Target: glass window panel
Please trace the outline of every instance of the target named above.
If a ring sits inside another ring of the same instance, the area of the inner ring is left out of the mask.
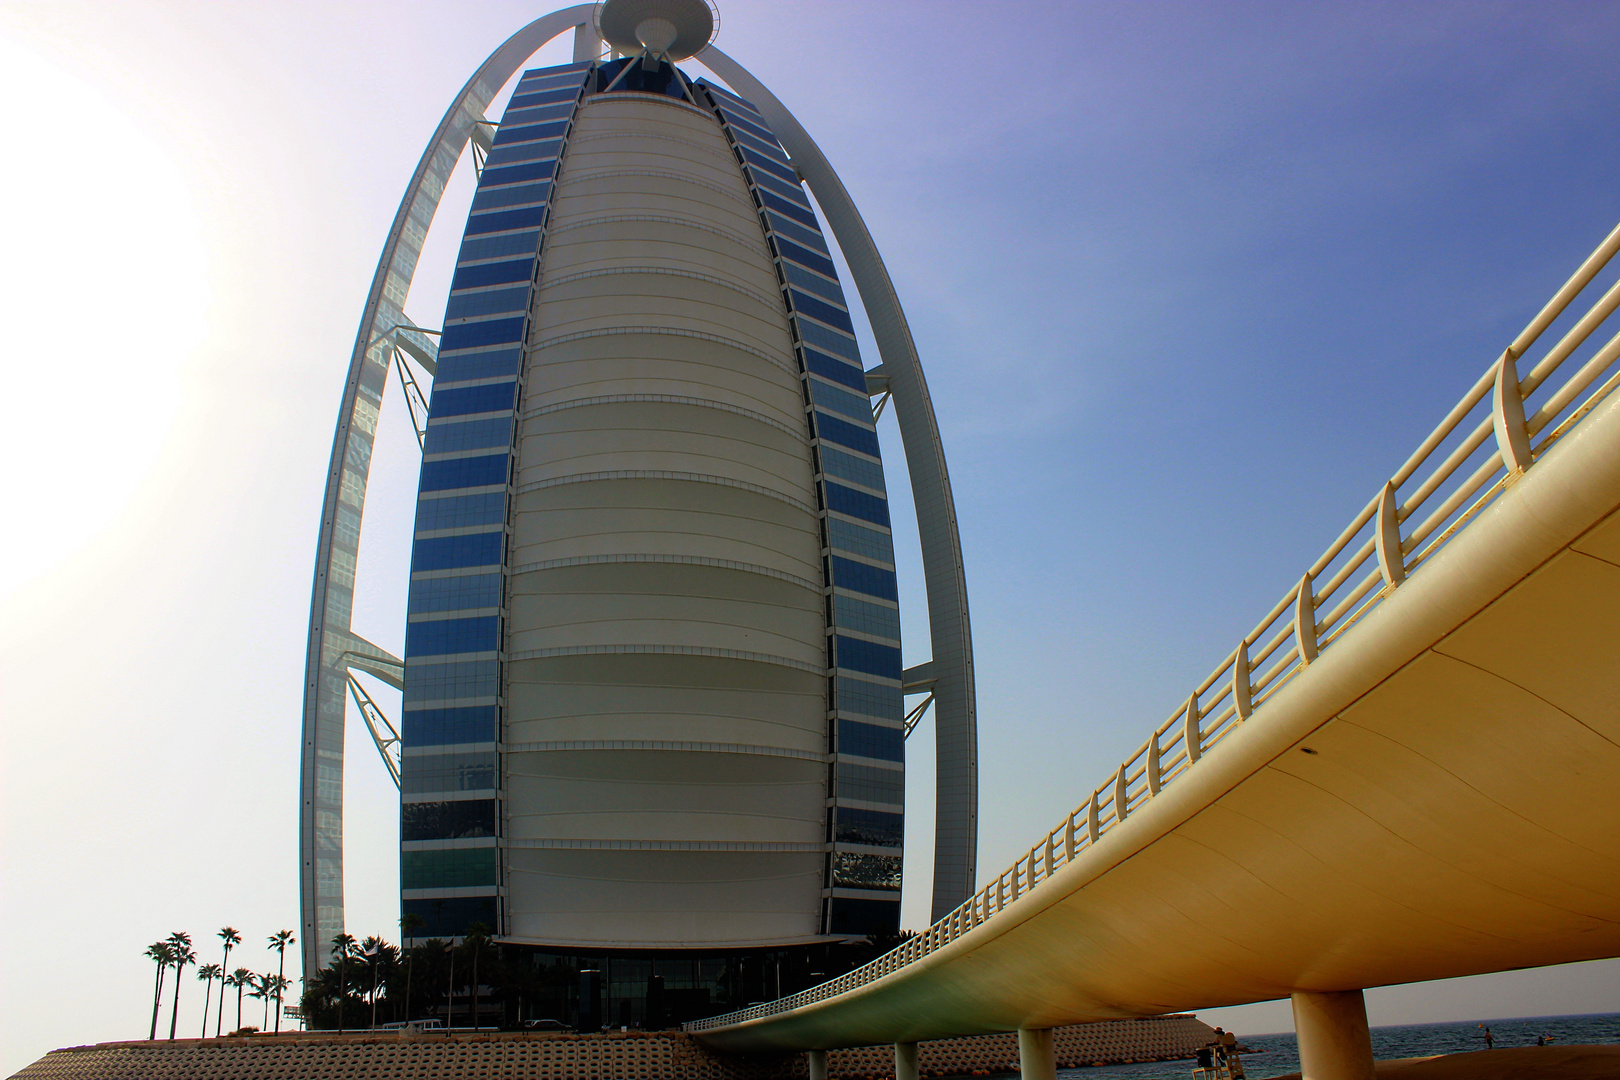
[[[497,926],[494,895],[484,897],[460,897],[436,899],[402,899],[402,913],[417,915],[423,923],[413,931],[413,940],[420,942],[435,938],[443,939],[464,936],[475,922],[490,927]]]
[[[853,335],[854,331],[849,313],[841,308],[833,305],[797,290],[792,290],[795,309],[803,314]]]
[[[407,663],[405,675],[405,697],[408,702],[445,701],[468,698],[495,697],[498,690],[498,661],[493,659],[445,663]]]
[[[547,181],[539,183],[509,187],[481,188],[474,198],[470,212],[479,213],[500,207],[515,206],[544,202],[548,198],[551,184]]]
[[[832,329],[808,322],[800,321],[798,327],[800,338],[807,343],[858,363],[860,355],[857,344],[853,338],[843,335]]]
[[[895,571],[881,569],[834,555],[830,559],[834,567],[834,586],[898,602]]]
[[[791,284],[797,287],[822,296],[841,304],[846,301],[839,283],[819,276],[794,263],[784,263],[783,268],[786,276]]]
[[[495,573],[415,580],[410,583],[408,613],[415,614],[445,611],[499,608],[503,600],[502,575]],[[850,603],[862,603],[848,598],[835,598]]]
[[[839,714],[863,715],[898,721],[903,718],[903,695],[900,687],[878,684],[840,673],[835,680],[836,707]]]
[[[459,888],[498,884],[496,859],[497,849],[492,847],[439,850],[410,850],[401,852],[400,885],[402,889]]]
[[[526,283],[513,288],[457,294],[450,297],[447,303],[445,318],[446,325],[458,319],[516,312],[526,312],[529,306],[530,286]]]
[[[839,477],[879,491],[886,491],[881,463],[857,457],[824,444],[818,451],[824,475]]]
[[[496,754],[493,750],[438,754],[411,754],[401,758],[401,790],[403,794],[492,790],[496,787]]]
[[[904,818],[903,814],[844,807],[836,809],[835,839],[840,842],[885,847],[902,847],[904,839]]]
[[[497,148],[518,143],[526,143],[544,139],[552,139],[562,136],[567,128],[567,121],[550,123],[534,124],[511,127],[503,125],[496,130],[492,145]]]
[[[441,352],[452,352],[458,349],[517,342],[522,342],[525,318],[510,318],[446,327],[442,333],[440,346]]]
[[[465,289],[486,287],[503,284],[528,283],[533,277],[535,260],[532,256],[519,259],[461,267],[456,270],[451,286],[452,292]]]
[[[843,595],[834,595],[835,623],[838,627],[896,640],[900,638],[900,622],[898,610]],[[413,599],[415,595],[415,586],[412,587]]]
[[[423,462],[420,476],[420,491],[431,491],[506,484],[508,474],[508,454],[503,454]]]
[[[495,802],[491,800],[467,800],[402,804],[400,837],[402,841],[487,837],[495,835]]]
[[[826,242],[819,232],[804,226],[775,211],[768,210],[767,213],[771,227],[775,233],[824,255],[829,254]],[[831,276],[834,271],[824,271]]]
[[[896,680],[900,680],[902,671],[901,650],[897,647],[844,636],[840,634],[835,636],[836,646],[836,667]],[[434,624],[412,624],[413,628],[418,626]]]
[[[450,708],[405,709],[402,713],[401,740],[406,747],[494,742],[496,738],[496,705],[480,705]]]
[[[878,437],[875,431],[819,411],[814,414],[817,437],[875,457],[880,456]]]
[[[827,518],[826,523],[829,536],[829,545],[832,549],[844,551],[877,561],[893,564],[892,536],[850,522],[835,518]]]
[[[835,512],[863,519],[886,527],[890,525],[888,506],[885,498],[826,481],[824,485],[827,508]]]
[[[811,383],[811,390],[813,401],[819,407],[840,413],[857,420],[872,422],[872,411],[869,397],[864,394],[856,395],[848,391],[821,383]]]
[[[465,232],[469,235],[506,231],[543,225],[546,218],[547,204],[520,209],[480,214],[469,217]]]
[[[904,760],[904,731],[900,728],[885,727],[847,719],[838,719],[837,724],[837,753],[900,762]]]
[[[434,389],[430,404],[430,418],[435,420],[448,416],[507,411],[513,408],[516,390],[516,382],[504,382],[471,387],[448,389]],[[454,327],[446,330],[446,337],[453,330],[458,328]],[[475,326],[488,324],[463,324]]]
[[[500,523],[505,519],[505,492],[489,492],[472,495],[433,499],[424,498],[418,502],[416,532],[425,532]]]
[[[836,277],[836,269],[831,260],[779,235],[775,240],[778,251],[784,259],[795,261],[830,277]]]
[[[434,386],[449,389],[449,384],[504,376],[512,377],[517,374],[521,358],[521,349],[511,348],[470,354],[464,353],[448,356],[441,355]]]
[[[477,616],[465,618],[453,618],[408,622],[406,636],[406,656],[410,658],[496,651],[498,646],[500,621],[498,616]]]
[[[506,447],[511,445],[513,416],[507,415],[457,423],[430,423],[426,433],[424,452],[430,454],[494,447]]]
[[[904,776],[902,771],[842,762],[835,764],[837,796],[838,800],[850,800],[902,806],[904,802]]]
[[[533,256],[538,247],[539,232],[531,232],[493,237],[464,239],[457,259],[461,262],[524,254]]]
[[[843,852],[836,852],[833,856],[833,886],[880,890],[900,891],[902,874],[901,867],[902,861],[899,857]]]
[[[412,572],[422,572],[466,567],[495,566],[501,565],[505,543],[503,531],[498,531],[456,536],[419,539],[413,543]]]

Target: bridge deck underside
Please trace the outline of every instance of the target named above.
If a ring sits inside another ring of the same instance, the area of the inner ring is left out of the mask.
[[[996,918],[930,956],[856,991],[784,1014],[701,1035],[723,1049],[807,1048],[901,1041],[1211,1007],[1283,997],[1292,991],[1349,989],[1620,955],[1620,663],[1620,403],[1612,400],[1516,483],[1488,512],[1385,602],[1193,770]]]

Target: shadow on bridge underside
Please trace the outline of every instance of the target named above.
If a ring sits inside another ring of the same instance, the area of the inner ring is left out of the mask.
[[[779,1014],[698,1033],[706,1042],[732,1051],[873,1045],[1271,1000],[1298,990],[1341,990],[1620,955],[1620,662],[1620,395],[1610,395],[1423,567],[1267,701],[1261,721],[1241,724],[1189,771],[989,920],[915,961],[857,989]]]

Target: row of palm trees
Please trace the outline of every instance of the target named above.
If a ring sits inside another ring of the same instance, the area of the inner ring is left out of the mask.
[[[284,996],[291,983],[284,975],[285,949],[296,941],[291,930],[282,930],[268,937],[267,945],[278,953],[278,971],[274,974],[257,974],[242,966],[227,974],[230,951],[242,941],[240,933],[227,925],[218,932],[223,948],[222,962],[199,965],[195,976],[206,985],[200,1037],[206,1038],[213,984],[217,978],[221,985],[215,1016],[215,1037],[221,1035],[223,1011],[227,987],[235,987],[237,999],[237,1031],[242,1029],[242,998],[244,993],[264,1001],[264,1016],[260,1030],[270,1027],[269,1002],[275,1001],[275,1030],[279,1032]],[[173,974],[170,1039],[176,1037],[181,976],[186,967],[198,963],[190,934],[176,932],[146,948],[145,955],[157,965],[149,1040],[156,1039],[165,977],[172,966]]]

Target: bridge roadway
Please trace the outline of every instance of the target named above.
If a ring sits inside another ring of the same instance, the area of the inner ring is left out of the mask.
[[[1247,648],[1260,646],[1259,632],[1240,648],[1248,719],[1231,705],[1224,736],[1168,781],[1157,735],[1152,738],[1157,794],[1134,791],[1143,769],[1122,772],[1027,857],[1022,893],[1001,879],[891,962],[778,1002],[687,1026],[723,1051],[810,1050],[812,1076],[825,1070],[820,1048],[897,1043],[897,1078],[906,1080],[917,1040],[1019,1029],[1030,1080],[1052,1074],[1043,1028],[1292,997],[1307,1077],[1371,1077],[1362,988],[1620,955],[1620,450],[1620,376],[1611,376],[1531,454],[1521,431],[1546,432],[1570,392],[1523,420],[1530,394],[1620,302],[1613,288],[1513,392],[1514,348],[1470,394],[1493,415],[1474,430],[1496,435],[1499,477],[1469,512],[1442,514],[1431,551],[1401,537],[1421,490],[1402,508],[1388,495],[1414,474],[1409,467],[1363,515],[1381,569],[1371,601],[1338,624],[1336,639],[1260,692],[1250,681]],[[1520,354],[1620,245],[1620,228],[1514,345]],[[1577,393],[1606,373],[1620,350],[1619,334],[1570,381]],[[1098,832],[1096,812],[1109,793],[1124,795],[1129,814]],[[1050,752],[1081,757],[1082,749],[1058,744]]]

